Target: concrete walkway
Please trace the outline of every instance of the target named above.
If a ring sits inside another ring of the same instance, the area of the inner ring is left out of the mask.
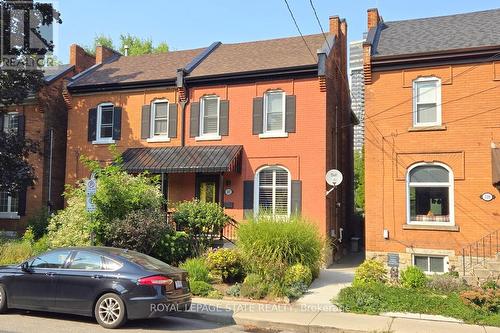
[[[461,333],[500,333],[500,328],[451,322],[393,317],[388,314],[384,316],[377,316],[327,311],[317,310],[313,311],[303,310],[302,306],[243,302],[237,302],[225,300],[216,300],[200,298],[193,298],[193,308],[187,312],[172,314],[172,316],[209,321],[227,325],[238,325],[248,328],[309,333],[323,332],[376,333],[442,333],[446,332]]]
[[[344,256],[339,262],[332,264],[328,269],[322,269],[319,276],[311,285],[307,293],[301,298],[294,303],[298,306],[307,307],[318,307],[325,311],[341,311],[335,306],[331,304],[331,299],[337,296],[341,289],[351,284],[354,276],[354,271],[364,260],[364,253],[354,253]]]

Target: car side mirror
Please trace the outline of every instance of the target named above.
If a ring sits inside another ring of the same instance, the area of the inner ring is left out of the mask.
[[[21,264],[21,270],[24,272],[29,272],[27,273],[31,272],[31,269],[28,262],[27,261]]]

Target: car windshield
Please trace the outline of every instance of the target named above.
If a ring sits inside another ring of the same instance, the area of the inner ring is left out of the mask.
[[[122,251],[116,254],[149,270],[168,271],[172,270],[171,266],[159,260],[147,255],[138,252],[132,251]]]

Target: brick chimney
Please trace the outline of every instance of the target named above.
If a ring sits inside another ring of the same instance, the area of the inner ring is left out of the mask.
[[[95,64],[95,57],[87,53],[83,48],[76,44],[72,44],[70,47],[70,64],[75,66],[75,73],[79,73],[92,66]]]
[[[96,64],[98,64],[102,63],[108,59],[109,58],[115,55],[120,55],[119,53],[107,47],[99,45],[99,46],[96,47]]]
[[[337,37],[339,36],[340,32],[340,20],[339,16],[330,16],[329,19],[329,30],[331,34]]]
[[[368,30],[375,27],[380,23],[384,21],[383,20],[381,16],[380,16],[377,8],[372,8],[367,10],[368,14]]]

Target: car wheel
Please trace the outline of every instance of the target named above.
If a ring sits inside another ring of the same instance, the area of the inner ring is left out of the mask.
[[[0,285],[0,313],[5,313],[7,310],[7,298],[5,288],[3,285]]]
[[[121,298],[117,295],[112,293],[108,293],[100,297],[95,306],[94,313],[97,321],[102,327],[110,329],[118,328],[126,322],[126,311],[124,303]]]

